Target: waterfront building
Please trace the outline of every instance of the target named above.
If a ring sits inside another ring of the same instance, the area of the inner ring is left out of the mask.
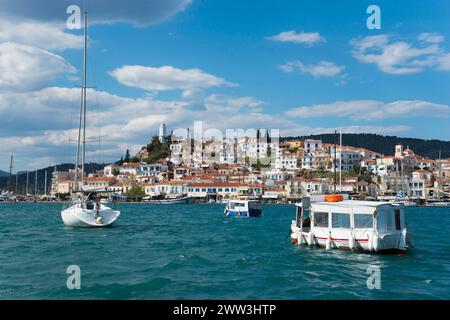
[[[152,197],[164,196],[169,197],[176,197],[181,196],[187,194],[187,188],[188,184],[184,182],[178,181],[165,181],[163,182],[158,182],[144,185],[145,194]]]
[[[105,177],[92,177],[92,176],[84,179],[84,184],[83,182],[82,186],[80,181],[80,189],[87,191],[94,190],[103,189],[107,190],[106,189],[117,182],[117,180],[113,178]]]
[[[123,175],[124,174],[129,174],[135,176],[137,176],[139,165],[140,167],[140,163],[125,163],[121,165],[119,169],[119,173]]]
[[[112,192],[115,194],[123,195],[124,194],[128,193],[129,190],[136,185],[134,182],[128,181],[119,181],[107,187],[107,190]]]
[[[166,164],[160,163],[155,163],[151,164],[140,164],[137,168],[137,178],[142,177],[151,177],[155,178],[159,181],[166,180],[169,168],[170,167]]]

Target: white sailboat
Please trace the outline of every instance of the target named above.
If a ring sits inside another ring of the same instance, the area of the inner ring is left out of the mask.
[[[113,210],[105,205],[100,203],[100,197],[97,195],[107,192],[106,190],[83,190],[84,180],[84,171],[86,147],[86,118],[87,78],[86,74],[87,56],[87,43],[88,39],[87,34],[88,30],[87,13],[85,13],[84,50],[83,78],[79,124],[79,131],[78,135],[76,160],[73,189],[74,191],[68,208],[62,210],[61,215],[63,221],[65,225],[73,227],[104,227],[111,226],[117,220],[120,215],[120,211]],[[80,162],[81,164],[81,179],[78,179]]]

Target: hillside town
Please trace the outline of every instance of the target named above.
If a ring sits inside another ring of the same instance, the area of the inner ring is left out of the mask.
[[[324,143],[320,140],[288,140],[280,142],[271,136],[268,130],[260,129],[252,136],[244,136],[218,139],[214,137],[195,139],[187,128],[185,136],[167,135],[165,124],[161,124],[158,137],[153,139],[159,144],[168,146],[169,151],[166,156],[150,163],[143,160],[150,155],[145,147],[131,161],[106,165],[102,171],[91,173],[83,179],[83,190],[105,189],[123,198],[132,195],[147,199],[188,197],[197,202],[219,202],[240,197],[257,198],[270,202],[282,203],[296,201],[304,196],[337,192],[349,194],[352,198],[380,200],[394,199],[400,192],[408,199],[418,201],[448,198],[450,190],[450,159],[429,159],[416,154],[407,146],[395,145],[395,156],[388,156],[366,149],[343,145]],[[67,197],[73,190],[74,169],[67,172],[54,172],[51,189],[52,196],[62,198]]]

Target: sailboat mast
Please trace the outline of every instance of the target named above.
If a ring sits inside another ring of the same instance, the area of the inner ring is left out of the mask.
[[[84,59],[83,82],[83,89],[84,87],[83,94],[84,92],[83,101],[83,138],[82,145],[83,143],[82,158],[82,182],[84,182],[85,166],[86,144],[86,120],[87,88],[87,53],[88,31],[88,19],[87,12],[85,12],[85,25],[84,32]]]
[[[78,173],[81,161],[81,181],[84,182],[84,176],[85,142],[85,125],[86,121],[85,110],[86,102],[85,104],[86,96],[86,75],[87,41],[87,14],[85,11],[84,47],[83,72],[83,79],[81,89],[79,125],[77,145],[77,149],[75,169],[74,182],[74,190],[78,192]],[[80,158],[80,153],[84,154]]]
[[[47,180],[48,176],[47,169],[45,171],[44,189],[44,195],[47,195]]]
[[[8,190],[11,194],[13,190],[12,185],[12,179],[13,163],[13,155],[11,155],[10,162],[9,172],[8,185]]]
[[[34,191],[34,196],[36,196],[38,191],[37,187],[38,175],[38,170],[36,170],[35,172],[35,176]]]
[[[441,154],[441,150],[439,150],[439,169],[438,173],[437,190],[437,194],[439,202],[441,200],[440,189],[440,181],[442,173],[442,167]]]
[[[340,128],[340,144],[339,161],[339,176],[340,192],[342,192],[342,128]]]

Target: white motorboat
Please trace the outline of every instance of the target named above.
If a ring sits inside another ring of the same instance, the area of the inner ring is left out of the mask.
[[[85,170],[86,138],[86,128],[87,82],[87,40],[88,42],[87,29],[88,25],[87,20],[87,13],[85,14],[84,43],[84,52],[83,79],[81,95],[81,104],[77,145],[76,161],[73,188],[74,193],[69,207],[61,211],[61,216],[65,225],[73,227],[104,227],[111,226],[117,220],[120,215],[120,211],[113,210],[100,202],[100,194],[102,194],[107,190],[83,190]]]
[[[343,249],[370,252],[397,251],[405,251],[414,247],[413,238],[407,226],[405,207],[403,204],[349,200],[343,195],[323,195],[303,198],[302,203],[296,205],[296,219],[291,222],[291,241],[299,245],[318,246],[330,249]]]

